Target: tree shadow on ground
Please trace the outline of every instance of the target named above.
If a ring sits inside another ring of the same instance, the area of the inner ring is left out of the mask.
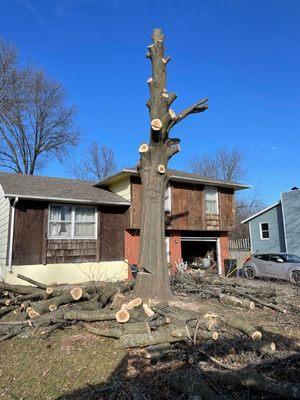
[[[59,397],[55,400],[96,400],[131,399],[136,400],[151,399],[178,399],[185,400],[190,399],[196,394],[200,376],[212,392],[198,398],[209,399],[227,399],[238,400],[260,399],[271,400],[285,398],[300,398],[299,370],[300,362],[300,354],[297,342],[282,335],[263,330],[264,341],[257,344],[255,351],[251,350],[251,343],[249,339],[241,336],[226,342],[237,350],[236,355],[224,357],[216,342],[203,353],[199,345],[185,344],[175,345],[174,353],[165,359],[154,364],[140,357],[138,350],[131,350],[122,360],[105,384],[89,385],[68,394]],[[261,379],[261,375],[278,381],[287,381],[297,386],[298,392],[289,391],[288,387],[274,386],[272,381]],[[278,350],[271,354],[262,354],[259,347],[267,342],[274,341],[277,345]],[[170,375],[174,376],[174,372],[178,376],[187,376],[188,390],[184,388],[187,384],[174,386],[170,381]],[[208,354],[214,357],[223,356],[222,362],[227,368],[214,364],[207,356]],[[248,342],[248,348],[241,345]]]

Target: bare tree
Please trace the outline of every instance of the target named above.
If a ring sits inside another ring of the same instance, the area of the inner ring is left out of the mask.
[[[222,147],[213,154],[211,155],[205,154],[202,156],[197,156],[189,162],[189,166],[192,172],[196,173],[203,176],[212,178],[213,179],[217,179],[235,182],[242,180],[246,175],[246,170],[244,166],[244,158],[242,153],[238,149],[234,148],[230,150],[225,147]]]
[[[171,295],[165,245],[164,195],[169,178],[167,167],[169,161],[179,150],[179,139],[170,137],[171,129],[178,123],[192,114],[201,113],[207,109],[207,98],[201,99],[189,107],[177,114],[170,108],[177,95],[166,90],[166,67],[171,58],[165,55],[164,36],[161,29],[154,29],[152,37],[153,42],[148,48],[147,57],[151,60],[152,68],[152,75],[148,80],[150,98],[147,104],[150,116],[149,129],[150,127],[149,143],[144,143],[139,147],[140,159],[138,166],[138,171],[142,184],[142,194],[140,238],[140,264],[145,271],[137,273],[137,281],[134,291],[137,296],[148,298],[168,299]]]
[[[113,174],[116,170],[115,156],[114,155],[113,149],[104,145],[100,145],[96,142],[93,141],[89,146],[85,155],[85,159],[73,163],[71,170],[71,174],[78,179],[89,180],[94,180],[96,179],[100,181]]]
[[[11,45],[6,44],[0,37],[0,111],[4,104],[7,106],[7,103],[10,96],[10,92],[13,81],[14,83],[18,79],[18,75],[16,71],[16,62],[17,60],[16,49]]]
[[[17,173],[34,174],[36,170],[42,167],[46,159],[50,157],[62,158],[73,147],[77,144],[79,130],[74,121],[76,109],[66,104],[66,95],[61,85],[47,79],[44,73],[40,71],[17,68],[13,52],[2,43],[0,58],[10,71],[3,72],[2,95],[2,103],[0,109],[0,167]],[[5,61],[5,57],[11,59],[10,65]]]

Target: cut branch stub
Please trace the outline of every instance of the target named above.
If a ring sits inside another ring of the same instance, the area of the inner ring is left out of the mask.
[[[158,131],[161,130],[162,126],[162,124],[161,120],[156,118],[157,119],[153,119],[151,122],[151,126],[154,131]]]
[[[159,170],[157,171],[161,174],[164,174],[166,170],[164,165],[160,164],[162,165],[159,165],[157,169]]]
[[[151,76],[147,81],[148,85],[149,84],[153,81],[153,78]]]
[[[176,113],[173,111],[175,110],[169,109],[169,114],[172,119],[174,119],[176,117]]]
[[[149,151],[149,147],[148,144],[144,143],[142,144],[141,144],[138,151],[140,152],[138,153],[145,153]]]

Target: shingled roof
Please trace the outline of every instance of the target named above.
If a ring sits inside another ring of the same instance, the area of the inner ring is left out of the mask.
[[[100,204],[123,205],[130,205],[130,203],[120,196],[116,194],[94,186],[96,182],[73,179],[57,178],[41,176],[35,176],[0,172],[0,184],[6,197],[17,197],[27,199],[61,201],[77,203]]]
[[[174,181],[191,183],[207,185],[223,187],[231,188],[235,190],[238,190],[250,188],[250,186],[240,183],[214,179],[202,176],[197,174],[191,173],[185,171],[172,169],[168,169],[170,176],[170,180]],[[133,168],[126,168],[120,171],[116,174],[109,177],[97,183],[97,187],[107,187],[112,183],[126,176],[138,176],[136,167]]]

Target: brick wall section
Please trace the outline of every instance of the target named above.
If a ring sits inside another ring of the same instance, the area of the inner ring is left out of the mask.
[[[228,234],[226,233],[222,233],[220,239],[221,260],[222,271],[224,275],[225,269],[224,264],[224,260],[229,258],[229,245]]]
[[[175,273],[176,269],[175,265],[177,261],[181,260],[182,256],[181,247],[181,236],[179,231],[173,231],[171,232],[170,233],[170,262],[172,266],[171,269],[171,273]]]
[[[124,255],[125,257],[124,258],[128,260],[129,264],[138,264],[139,250],[139,231],[135,230],[126,230],[125,233]]]

